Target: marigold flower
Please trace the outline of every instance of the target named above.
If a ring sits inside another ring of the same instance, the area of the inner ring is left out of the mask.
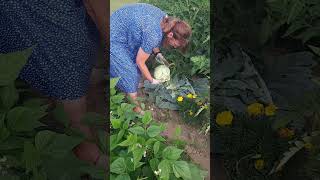
[[[279,136],[282,138],[292,138],[293,137],[295,133],[293,132],[295,131],[288,128],[281,128],[279,131]]]
[[[187,94],[188,99],[189,98],[192,98],[193,96],[193,95],[189,93],[190,94]]]
[[[310,150],[314,147],[313,146],[310,142],[306,143],[305,142],[304,147],[305,149]]]
[[[201,106],[202,104],[202,102],[200,101],[196,103],[198,104],[196,105]]]
[[[178,102],[182,102],[183,101],[183,97],[181,96],[180,95],[177,99]]]
[[[254,167],[258,170],[262,170],[264,168],[264,164],[265,164],[263,159],[259,159],[255,161]]]
[[[272,104],[268,105],[265,109],[265,115],[267,116],[271,116],[275,115],[275,113],[277,109],[277,107],[275,105]]]
[[[192,116],[193,115],[193,111],[191,110],[189,110],[189,115]]]
[[[255,116],[263,114],[264,110],[264,108],[263,104],[259,103],[254,103],[252,104],[247,107],[247,112],[248,110],[249,115],[254,116]]]
[[[221,126],[229,125],[231,124],[233,119],[233,115],[231,111],[224,111],[220,113],[219,112],[216,118],[216,123]]]

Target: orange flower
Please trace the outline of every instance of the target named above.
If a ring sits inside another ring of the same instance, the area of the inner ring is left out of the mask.
[[[281,128],[278,133],[280,134],[278,135],[282,138],[292,138],[293,137],[295,133],[293,132],[295,131],[288,128]]]

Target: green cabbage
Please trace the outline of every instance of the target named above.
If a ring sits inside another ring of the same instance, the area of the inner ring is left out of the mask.
[[[170,70],[167,66],[163,65],[160,65],[156,67],[154,71],[154,75],[155,79],[162,81],[169,81],[170,79]]]

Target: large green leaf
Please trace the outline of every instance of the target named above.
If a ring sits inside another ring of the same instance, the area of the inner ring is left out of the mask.
[[[149,123],[152,119],[152,115],[151,111],[146,111],[142,118],[142,121],[145,125],[149,124]]]
[[[122,121],[119,119],[113,118],[112,117],[110,121],[111,121],[112,128],[117,129],[121,127],[121,125]]]
[[[137,135],[136,134],[132,135],[134,134],[130,134],[125,141],[122,142],[118,145],[121,146],[129,146],[137,142]]]
[[[291,35],[299,30],[302,30],[300,29],[308,27],[307,21],[306,23],[305,20],[299,20],[301,21],[296,21],[292,22],[292,23],[282,37],[290,36]]]
[[[13,83],[11,83],[6,86],[2,87],[0,87],[0,94],[1,106],[8,110],[14,105],[15,105],[19,97],[19,95]]]
[[[136,169],[140,161],[141,160],[145,150],[144,148],[137,148],[131,153],[133,153],[133,157],[134,169]]]
[[[107,132],[103,130],[100,130],[98,131],[99,143],[102,151],[106,153],[108,149],[107,143],[108,137],[108,136]]]
[[[305,43],[311,39],[315,37],[318,37],[320,33],[320,28],[318,27],[312,27],[310,28],[309,28],[304,31],[303,31],[296,36],[295,37],[295,38],[300,39],[301,39],[303,43]]]
[[[291,2],[291,6],[289,10],[289,14],[287,19],[287,23],[289,24],[293,21],[294,21],[296,17],[300,15],[300,14],[303,10],[304,6],[303,1],[299,0],[294,0]]]
[[[125,132],[125,131],[126,130],[122,129],[118,132],[116,140],[118,143],[122,138]]]
[[[118,83],[118,82],[120,78],[112,78],[110,81],[110,89],[115,88],[117,83]]]
[[[158,141],[156,142],[155,142],[153,147],[153,151],[155,155],[158,153],[160,146],[160,142]]]
[[[93,112],[89,112],[87,113],[86,113],[82,120],[82,122],[83,122],[91,126],[98,125],[96,126],[101,126],[106,125],[107,121],[104,115],[102,115],[98,113]]]
[[[27,141],[24,144],[23,161],[24,159],[25,164],[26,172],[30,172],[39,166],[41,162],[40,154],[38,150],[37,150],[33,144]]]
[[[52,112],[55,119],[56,120],[60,122],[66,127],[68,127],[70,122],[69,118],[67,114],[64,110],[64,109],[63,105],[59,104],[53,111],[54,112]]]
[[[3,180],[20,180],[20,177],[16,175],[0,175],[0,179]]]
[[[4,141],[5,140],[9,137],[10,133],[10,132],[7,128],[5,124],[5,113],[0,113],[0,142]]]
[[[62,157],[42,156],[44,157],[46,161],[42,165],[42,166],[50,179],[65,180],[79,180],[81,175],[88,171],[91,166],[87,163],[78,159],[72,152],[70,152],[66,154]]]
[[[169,146],[165,148],[162,153],[162,157],[169,160],[177,160],[179,159],[181,154],[184,151],[173,146]]]
[[[130,176],[127,174],[120,174],[122,175],[118,175],[115,180],[131,180]]]
[[[36,148],[40,151],[45,151],[46,149],[54,140],[56,133],[55,133],[51,131],[46,130],[44,131],[40,131],[35,137],[35,144]]]
[[[158,170],[161,170],[160,174],[160,178],[164,180],[169,180],[170,175],[171,171],[171,169],[170,162],[167,160],[163,160],[159,163],[158,168]]]
[[[4,54],[0,54],[0,86],[5,86],[14,82],[17,78],[21,70],[26,63],[28,59],[32,52],[32,49],[30,48],[27,49],[22,51]]]
[[[0,127],[0,142],[5,141],[10,135],[10,131],[5,127]]]
[[[140,126],[136,126],[134,127],[128,129],[128,130],[133,133],[139,135],[144,135],[145,134],[145,130]]]
[[[161,132],[162,131],[160,126],[152,125],[147,129],[147,134],[151,137],[155,137],[159,135]]]
[[[208,174],[208,172],[204,171],[203,171],[196,166],[196,165],[189,163],[190,173],[191,171],[191,176],[190,180],[204,180],[205,178]]]
[[[0,151],[5,151],[17,149],[23,149],[24,145],[24,141],[25,139],[20,137],[14,136],[9,136],[6,140],[0,143]]]
[[[106,170],[102,168],[99,168],[95,166],[83,166],[85,167],[81,167],[82,172],[85,172],[92,176],[93,178],[100,179],[105,179],[107,176]]]
[[[65,156],[67,155],[65,154],[71,153],[73,148],[80,143],[83,139],[76,137],[68,136],[64,134],[59,134],[51,131],[45,130],[46,131],[41,131],[36,135],[35,140],[35,144],[37,149],[43,153],[57,158],[61,158]]]
[[[158,166],[160,162],[159,161],[158,159],[154,158],[150,160],[149,163],[151,168],[153,172],[158,170]]]
[[[122,157],[119,158],[112,162],[110,168],[110,172],[117,174],[121,174],[125,173],[127,168],[126,167],[125,159]]]
[[[33,109],[25,107],[19,107],[21,106],[13,108],[9,111],[7,117],[8,123],[8,127],[12,130],[19,132],[28,131],[32,131],[33,129],[38,127],[42,125],[39,121],[39,119],[45,116],[46,114],[47,113],[40,109]]]
[[[109,139],[110,143],[109,141],[110,147],[110,151],[111,151],[117,147],[118,145],[118,141],[120,140],[117,140],[117,136],[119,135],[116,134],[114,134],[110,136]]]
[[[174,173],[177,178],[183,177],[181,178],[185,179],[191,179],[191,173],[188,163],[185,161],[176,161],[172,164],[172,168]]]
[[[313,45],[308,45],[308,46],[316,55],[320,57],[320,48],[319,47],[311,46]]]

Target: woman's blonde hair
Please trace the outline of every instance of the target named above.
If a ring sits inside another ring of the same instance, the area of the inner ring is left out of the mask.
[[[174,17],[169,16],[165,16],[162,21],[161,23],[161,27],[164,34],[166,35],[171,32],[173,33],[173,35],[174,39],[178,40],[181,45],[182,46],[178,48],[183,52],[185,52],[188,46],[190,37],[191,37],[192,31],[192,30],[189,24],[186,22]]]

